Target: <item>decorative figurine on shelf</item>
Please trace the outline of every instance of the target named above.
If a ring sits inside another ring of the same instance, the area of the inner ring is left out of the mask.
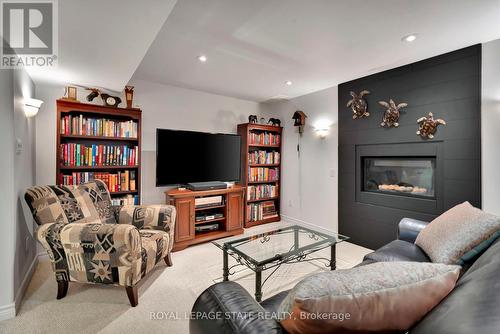
[[[363,117],[367,117],[371,114],[367,111],[368,106],[366,100],[362,97],[365,97],[363,96],[371,93],[367,90],[364,90],[357,94],[351,90],[350,94],[353,98],[347,102],[347,107],[350,107],[353,113],[353,119],[361,118]]]
[[[125,96],[127,108],[133,108],[133,102],[134,86],[125,86],[124,92],[125,90]]]
[[[87,90],[88,90],[92,91],[86,97],[87,101],[92,102],[96,97],[100,96],[105,106],[109,106],[116,107],[122,102],[121,98],[117,96],[112,96],[108,94],[102,92],[99,88],[93,88],[83,87]]]
[[[384,112],[383,120],[380,124],[380,126],[384,127],[386,126],[390,128],[391,127],[398,127],[399,125],[400,109],[404,107],[407,107],[409,105],[406,103],[401,103],[397,105],[396,104],[391,98],[389,101],[390,102],[380,101],[379,102],[380,105],[386,108]]]
[[[280,127],[281,125],[281,121],[279,119],[275,118],[270,118],[267,124],[271,123],[272,126],[275,126]]]
[[[266,123],[266,121],[264,117],[262,117],[259,119],[259,123],[263,125],[267,124]]]
[[[88,94],[86,98],[87,100],[87,101],[91,102],[97,97],[100,95],[100,91],[96,88],[86,88],[86,89],[91,91],[92,92]]]
[[[294,126],[300,127],[299,128],[299,133],[302,134],[303,132],[304,127],[305,123],[307,117],[303,111],[302,111],[299,110],[294,113],[292,118],[294,121]]]
[[[102,100],[106,106],[118,107],[118,106],[122,101],[120,97],[116,96],[112,96],[108,94],[104,93],[100,93],[102,94],[100,95]]]
[[[257,124],[258,122],[258,120],[257,115],[251,115],[248,117],[249,123],[253,124]]]
[[[434,138],[434,134],[435,134],[439,125],[446,125],[446,122],[442,119],[434,119],[432,111],[431,113],[430,111],[427,117],[422,117],[417,120],[417,122],[419,125],[419,130],[415,133],[425,139],[430,139]]]

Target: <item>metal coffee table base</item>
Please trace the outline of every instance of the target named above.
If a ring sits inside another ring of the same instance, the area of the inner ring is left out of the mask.
[[[273,273],[283,264],[288,264],[320,259],[326,259],[321,257],[315,258],[308,258],[307,260],[305,255],[301,256],[293,257],[279,261],[270,265],[255,266],[255,268],[249,267],[251,269],[255,272],[255,297],[256,301],[261,302],[262,298],[262,286]],[[227,247],[223,247],[223,281],[229,281],[230,270],[228,262],[229,256]],[[329,261],[329,265],[331,270],[336,270],[336,243],[330,247],[331,249],[331,255]],[[262,281],[262,272],[267,269],[273,268],[274,266],[275,268],[267,278],[263,283]],[[243,265],[243,263],[239,263],[239,265]]]

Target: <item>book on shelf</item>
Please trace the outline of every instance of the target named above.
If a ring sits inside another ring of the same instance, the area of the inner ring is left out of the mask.
[[[130,185],[130,191],[136,191],[136,171],[130,171],[130,182],[129,187]]]
[[[63,166],[77,167],[84,166],[92,167],[107,166],[138,166],[138,146],[130,147],[126,145],[107,145],[87,144],[65,143],[61,145],[60,150],[61,154],[60,159]]]
[[[70,174],[60,174],[59,183],[62,185],[74,186],[86,183],[98,179],[103,181],[107,186],[111,194],[113,192],[136,191],[135,184],[136,172],[126,170],[112,173],[108,172],[74,172]]]
[[[278,186],[276,185],[271,185],[266,184],[266,185],[247,186],[247,199],[250,201],[263,199],[276,197],[278,194]]]
[[[266,202],[247,204],[247,216],[249,221],[251,222],[263,220],[278,217],[278,213],[274,201],[264,201]]]
[[[85,117],[82,115],[67,115],[61,118],[60,130],[62,135],[94,136],[125,138],[138,138],[138,123],[131,120],[129,121],[117,121],[104,118],[93,118]]]
[[[279,145],[280,143],[280,136],[281,135],[272,133],[266,132],[263,133],[259,132],[250,132],[248,138],[249,144],[258,145]]]
[[[254,167],[249,167],[248,178],[249,182],[270,182],[277,181],[279,178],[279,168]]]
[[[279,152],[271,151],[270,152],[262,150],[257,150],[255,151],[249,152],[248,156],[249,164],[279,164],[280,162],[280,154]]]
[[[112,198],[111,200],[111,204],[114,206],[136,205],[139,205],[139,199],[138,195],[127,195],[127,196],[116,198]]]

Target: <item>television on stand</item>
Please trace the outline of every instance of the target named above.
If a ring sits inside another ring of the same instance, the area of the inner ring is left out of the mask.
[[[226,188],[226,182],[240,182],[241,156],[241,136],[234,134],[224,134],[165,129],[157,129],[156,138],[156,186],[184,186],[194,190],[204,190]]]

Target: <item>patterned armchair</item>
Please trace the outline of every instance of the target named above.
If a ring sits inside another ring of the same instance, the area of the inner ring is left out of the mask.
[[[36,236],[49,255],[58,285],[57,299],[65,298],[69,282],[121,285],[125,287],[132,307],[138,305],[137,283],[163,259],[168,266],[172,266],[170,254],[173,246],[174,228],[176,214],[175,207],[169,205],[127,206],[112,206],[109,192],[105,184],[100,179],[89,183],[74,187],[68,186],[36,186],[26,190],[25,199],[38,225]]]

